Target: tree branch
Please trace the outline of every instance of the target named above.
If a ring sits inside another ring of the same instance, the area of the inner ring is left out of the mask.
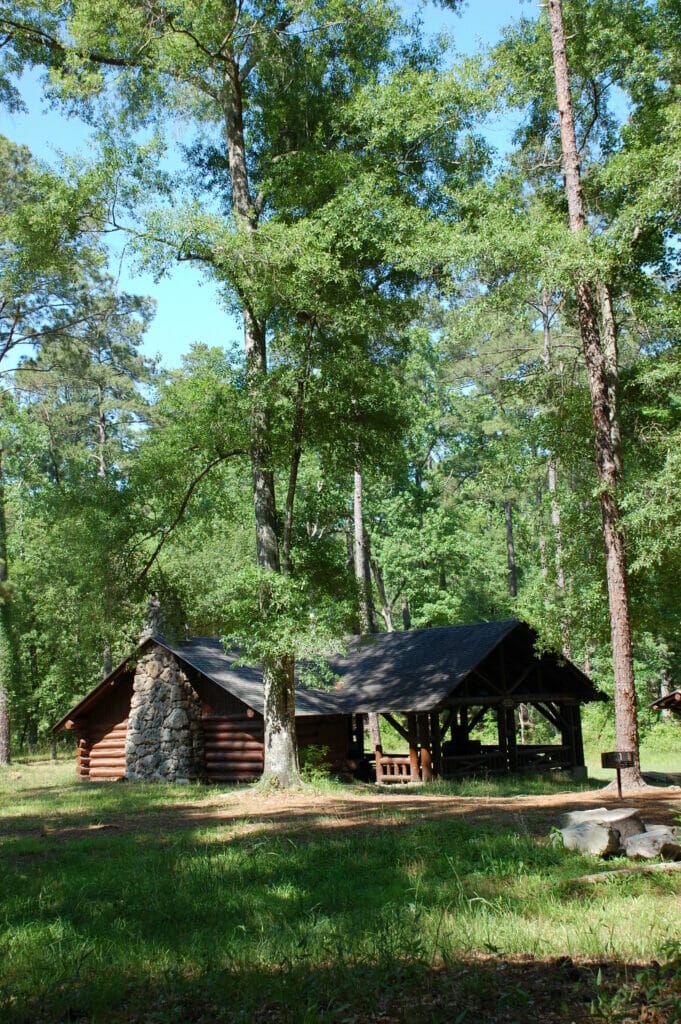
[[[155,549],[136,578],[136,583],[142,582],[155,562],[166,541],[182,520],[193,494],[200,483],[215,466],[229,458],[246,455],[245,451],[241,449],[236,449],[229,452],[219,455],[208,464],[191,482],[180,505],[179,509],[172,523],[162,531],[160,539]]]

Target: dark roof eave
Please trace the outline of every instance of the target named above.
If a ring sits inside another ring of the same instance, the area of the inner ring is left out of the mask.
[[[655,710],[674,710],[681,714],[681,689],[676,689],[658,698],[648,706]]]

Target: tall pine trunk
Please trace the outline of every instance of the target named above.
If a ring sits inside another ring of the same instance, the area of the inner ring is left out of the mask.
[[[606,285],[601,283],[598,290],[601,314],[601,320],[608,389],[609,416],[613,451],[613,458],[618,479],[621,480],[623,473],[621,423],[619,413],[619,379],[617,329],[614,311],[611,289]]]
[[[269,440],[270,428],[264,390],[267,374],[266,325],[249,305],[247,296],[242,296],[247,385],[250,402],[250,452],[253,489],[257,563],[268,574],[279,574],[281,570],[276,521],[276,499]],[[283,788],[296,784],[300,779],[295,727],[294,659],[292,653],[283,651],[265,659],[263,665],[264,697],[264,776]],[[258,218],[250,193],[244,129],[240,71],[236,60],[228,65],[224,83],[223,104],[227,150],[232,190],[232,205],[236,220],[242,229],[252,233],[257,230]],[[260,597],[261,607],[266,610],[271,599],[271,590],[265,578],[261,586]]]
[[[8,765],[10,761],[10,723],[9,692],[14,673],[14,648],[12,632],[11,613],[8,590],[6,518],[5,512],[3,452],[0,448],[0,765]]]
[[[564,567],[561,514],[558,496],[558,465],[556,455],[552,452],[548,452],[547,479],[551,511],[551,520],[554,540],[556,583],[562,606],[566,595],[566,581]],[[549,307],[549,295],[546,291],[543,298],[542,315],[544,348],[543,359],[547,374],[552,368],[551,321]],[[572,652],[567,618],[561,608],[561,636],[563,656],[568,660],[572,660]]]
[[[510,499],[505,499],[504,506],[507,556],[508,578],[509,595],[514,600],[517,596],[517,576],[513,528],[512,503]]]
[[[380,604],[380,610],[385,624],[386,632],[390,633],[394,632],[394,626],[392,614],[392,605],[386,593],[385,584],[382,568],[374,558],[370,559],[371,568]]]
[[[636,766],[623,772],[623,783],[631,789],[642,784],[638,759],[639,743],[625,547],[618,500],[618,460],[612,434],[608,369],[601,337],[593,284],[583,276],[575,281],[579,326],[588,378],[595,443],[602,527],[606,559],[606,571],[613,657],[616,743],[618,749],[636,752]],[[576,234],[586,229],[586,219],[576,138],[561,0],[548,0],[554,68],[560,125],[562,157],[570,230]]]
[[[369,562],[363,512],[363,480],[360,462],[356,460],[353,478],[354,563],[355,578],[358,594],[360,617],[360,629],[362,637],[378,632],[375,615],[370,574],[366,572]],[[372,749],[376,750],[381,744],[379,717],[374,711],[366,715]]]

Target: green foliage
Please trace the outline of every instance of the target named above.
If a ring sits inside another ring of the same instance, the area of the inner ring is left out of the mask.
[[[300,660],[314,664],[337,652],[341,644],[342,626],[349,609],[336,601],[332,595],[310,595],[308,583],[304,578],[273,575],[252,566],[247,566],[232,573],[224,585],[222,606],[220,612],[223,639],[228,648],[237,647],[244,661],[257,664],[273,658],[282,650],[290,651]]]
[[[325,745],[308,745],[300,749],[300,761],[301,777],[303,781],[313,786],[326,782],[330,778],[329,755],[329,748]]]
[[[122,1012],[148,1019],[185,1019],[191,1014],[234,1022],[264,1014],[286,1020],[331,1020],[374,1013],[379,991],[394,1016],[422,1002],[447,1020],[452,1006],[466,1006],[483,1016],[520,1011],[522,989],[539,999],[548,982],[552,1001],[561,975],[550,970],[569,955],[572,975],[595,960],[607,978],[609,966],[659,960],[666,977],[666,943],[679,929],[678,899],[673,874],[615,878],[587,889],[576,880],[585,873],[584,859],[545,841],[545,811],[514,814],[512,825],[471,817],[469,799],[464,814],[433,815],[433,800],[411,793],[406,804],[396,793],[376,803],[375,792],[346,791],[347,817],[338,798],[329,809],[322,799],[298,818],[282,800],[230,789],[216,795],[183,787],[83,785],[67,780],[61,766],[50,781],[40,769],[19,764],[14,771],[0,770],[1,812],[13,832],[3,843],[0,897],[5,928],[0,934],[0,987],[3,1015],[13,1023],[78,1015],[111,1022]],[[567,987],[567,998],[596,995],[585,974],[577,992]],[[522,973],[510,984],[506,977],[520,958]],[[657,991],[663,1008],[670,993],[660,985]],[[653,974],[645,986],[655,1006]],[[202,817],[184,817],[188,802]]]
[[[0,96],[16,104],[15,78],[27,66],[45,70],[45,96],[88,121],[101,144],[98,159],[49,170],[7,139],[0,139],[0,351],[20,357],[12,382],[16,398],[2,402],[10,581],[0,581],[3,624],[21,636],[5,663],[16,717],[41,729],[97,679],[105,645],[122,657],[137,639],[147,590],[160,593],[168,630],[220,634],[252,663],[287,651],[312,664],[323,659],[357,623],[357,595],[347,549],[353,470],[361,464],[376,600],[386,624],[420,626],[519,616],[537,628],[541,646],[567,650],[606,690],[610,685],[607,606],[589,402],[572,293],[575,272],[609,283],[617,325],[624,465],[622,504],[632,575],[631,597],[642,732],[658,728],[646,709],[665,677],[678,675],[678,578],[681,562],[679,371],[679,15],[673,0],[570,0],[565,9],[589,229],[578,238],[566,230],[547,14],[524,11],[493,50],[444,70],[441,43],[428,46],[390,3],[308,0],[292,8],[282,3],[132,3],[114,10],[109,0],[77,0],[65,7],[27,2],[1,8]],[[219,285],[225,306],[262,326],[268,373],[254,374],[241,355],[198,344],[177,372],[160,376],[138,354],[151,305],[117,293],[106,273],[101,233],[113,195],[117,225],[126,227],[139,264],[161,276],[177,259],[192,262]],[[276,490],[275,534],[284,576],[258,570],[253,527],[253,465],[259,451]],[[230,62],[239,69],[249,211],[239,209],[224,140]],[[499,161],[482,130],[510,112],[519,124],[510,154]],[[518,595],[509,594],[504,505],[511,508]]]

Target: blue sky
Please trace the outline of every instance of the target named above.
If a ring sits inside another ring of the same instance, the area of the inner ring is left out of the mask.
[[[213,345],[228,346],[241,343],[241,330],[235,320],[220,307],[216,289],[193,268],[185,264],[177,266],[169,276],[156,283],[149,274],[139,274],[125,259],[119,264],[112,264],[111,272],[118,276],[122,289],[154,297],[157,303],[157,312],[145,342],[145,353],[159,357],[167,368],[179,365],[183,353],[187,352],[193,342],[200,341]],[[77,121],[68,121],[45,108],[35,79],[25,79],[23,96],[30,111],[26,114],[11,114],[0,108],[0,132],[14,141],[29,146],[37,157],[58,164],[59,152],[74,153],[87,147],[88,137],[86,129]],[[428,32],[446,32],[452,35],[456,52],[472,53],[482,44],[495,43],[502,26],[524,14],[535,14],[538,6],[537,0],[469,0],[461,14],[455,15],[438,7],[429,7],[425,23]],[[408,14],[417,9],[417,0],[404,0],[403,7]],[[505,133],[500,129],[500,144]]]

